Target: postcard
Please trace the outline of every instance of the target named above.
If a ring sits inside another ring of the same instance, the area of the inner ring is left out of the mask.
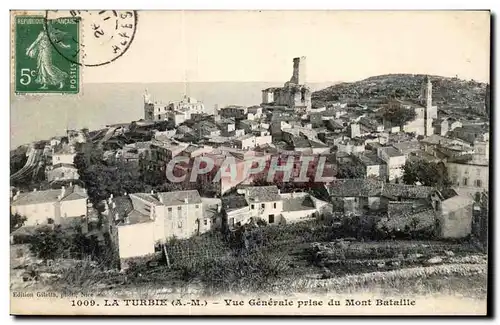
[[[486,315],[488,311],[488,251],[490,147],[490,11],[235,11],[49,10],[45,11],[11,11],[10,188],[10,312],[14,315],[327,315]]]

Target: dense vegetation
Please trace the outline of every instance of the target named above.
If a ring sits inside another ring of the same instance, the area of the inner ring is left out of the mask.
[[[445,188],[451,185],[448,175],[447,169],[443,163],[430,162],[425,160],[408,160],[403,167],[404,171],[403,176],[403,181],[405,184],[414,185],[418,183],[425,186],[431,186],[436,187],[440,189]]]

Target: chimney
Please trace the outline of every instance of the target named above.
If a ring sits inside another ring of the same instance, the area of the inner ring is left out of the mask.
[[[125,216],[124,219],[125,224],[130,224],[130,221],[128,216]]]
[[[113,194],[110,194],[109,198],[108,199],[108,204],[111,204],[113,201]]]
[[[156,194],[154,192],[154,190],[151,190],[150,194],[152,195]]]
[[[104,200],[104,206],[105,210],[103,212],[104,215],[108,215],[109,211],[109,206],[107,202],[107,201]]]
[[[115,209],[116,207],[116,203],[114,202],[112,202],[112,208]]]
[[[60,194],[58,198],[59,200],[63,198],[65,196],[66,192],[66,190],[64,186],[62,186]]]
[[[37,188],[35,188],[34,187],[33,192],[36,192],[37,190]]]
[[[71,181],[69,184],[69,187],[73,187],[73,183]]]
[[[158,195],[158,198],[161,204],[162,203],[163,205],[164,202],[163,197],[160,195]]]
[[[124,192],[124,193],[125,198],[128,194],[127,192]]]
[[[117,211],[115,214],[115,221],[119,221],[120,219],[119,213]]]
[[[185,198],[184,199],[184,203],[186,203],[186,205],[189,201],[187,197]]]
[[[13,197],[13,201],[16,201],[18,198],[21,192],[22,191],[17,190],[17,191]]]
[[[216,211],[217,209],[217,213],[220,213],[221,211],[221,205],[217,204]]]

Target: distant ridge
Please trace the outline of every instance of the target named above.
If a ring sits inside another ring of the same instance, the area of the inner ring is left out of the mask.
[[[317,107],[340,101],[363,104],[382,100],[386,98],[392,97],[409,100],[413,100],[418,98],[420,94],[422,82],[427,75],[421,74],[389,74],[385,75],[373,76],[357,82],[342,82],[315,92],[312,95],[313,105]],[[441,108],[452,108],[457,110],[474,109],[480,107],[484,107],[486,100],[486,92],[487,84],[471,80],[463,80],[456,78],[452,78],[433,75],[429,75],[433,85],[433,103],[437,105]]]

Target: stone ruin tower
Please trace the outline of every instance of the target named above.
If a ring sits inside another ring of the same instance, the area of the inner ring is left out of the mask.
[[[305,85],[306,83],[306,58],[307,57],[303,56],[301,57],[297,57],[293,59],[293,74],[291,80],[290,78],[290,83],[298,85]]]

